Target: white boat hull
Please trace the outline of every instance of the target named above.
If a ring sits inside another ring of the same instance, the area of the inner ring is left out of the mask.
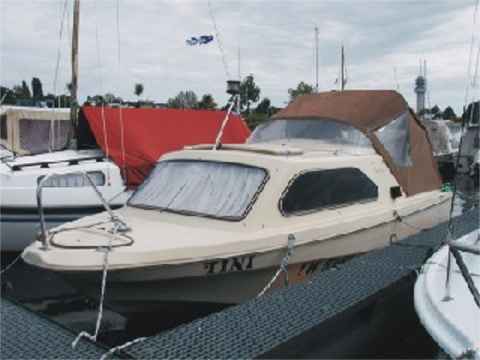
[[[415,285],[414,300],[415,308],[421,322],[428,332],[443,351],[453,358],[465,358],[480,359],[480,310],[474,302],[473,296],[469,291],[465,282],[454,259],[452,257],[452,268],[450,282],[450,290],[447,294],[445,285],[446,277],[446,269],[449,250],[445,245],[427,261]],[[461,253],[477,289],[480,288],[480,259],[479,255]],[[477,241],[478,230],[458,240],[463,244],[473,245]]]
[[[236,304],[253,298],[259,294],[274,276],[285,254],[285,248],[261,254],[250,254],[213,261],[190,263],[178,265],[161,265],[108,271],[107,282],[106,301],[111,308],[119,312],[128,314],[161,308],[165,303],[178,302],[190,302]],[[324,270],[336,265],[355,255],[390,245],[392,241],[397,241],[422,230],[430,228],[446,220],[450,201],[445,201],[426,209],[412,214],[403,218],[403,223],[391,222],[383,223],[373,227],[321,241],[313,241],[307,244],[295,247],[288,268],[289,284],[303,281],[316,271]],[[99,297],[102,270],[91,271],[61,272],[72,283],[88,295],[95,298]],[[284,286],[285,278],[283,272],[270,289]],[[397,228],[395,238],[390,236],[393,227]]]
[[[105,159],[102,152],[94,150],[67,150],[49,153],[19,157],[0,163],[0,250],[15,252],[21,251],[35,240],[40,227],[37,203],[37,190],[39,182],[43,177],[55,175],[79,172],[102,174],[105,183],[97,188],[104,198],[115,208],[124,205],[129,195],[123,182],[119,169],[116,165]],[[45,187],[42,192],[42,199],[47,227],[49,228],[78,219],[87,215],[91,215],[105,210],[95,191],[89,186],[75,186],[71,184],[67,186],[53,186]]]

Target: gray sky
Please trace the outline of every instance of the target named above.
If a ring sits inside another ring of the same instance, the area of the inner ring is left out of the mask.
[[[211,6],[220,34],[229,71],[232,77],[238,77],[237,52],[241,49],[241,75],[252,73],[264,96],[269,97],[276,106],[283,106],[288,99],[287,88],[294,87],[299,81],[314,82],[314,26],[318,24],[320,41],[320,90],[332,90],[339,73],[339,50],[341,42],[345,45],[350,89],[396,89],[394,70],[396,67],[399,89],[411,106],[415,106],[413,82],[419,71],[419,59],[427,59],[431,106],[438,103],[441,108],[451,104],[458,114],[464,103],[469,49],[473,26],[474,0],[391,0],[309,1],[211,0]],[[192,89],[199,95],[210,92],[222,106],[226,99],[225,88],[226,76],[217,40],[206,46],[189,47],[184,43],[187,37],[205,34],[215,34],[207,1],[111,0],[82,0],[80,38],[80,96],[111,92],[126,99],[133,99],[134,82],[142,82],[145,88],[143,97],[162,102],[183,90]],[[68,17],[65,21],[63,40],[58,40],[64,0],[0,0],[0,83],[9,87],[25,79],[29,83],[33,76],[41,77],[45,92],[53,92],[57,54],[60,49],[60,64],[56,92],[64,91],[70,75],[69,60],[71,28],[72,0],[68,0]],[[119,10],[119,36],[117,36],[117,2]],[[118,38],[120,42],[120,59],[118,55]]]

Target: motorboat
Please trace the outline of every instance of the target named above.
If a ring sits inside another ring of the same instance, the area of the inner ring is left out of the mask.
[[[66,149],[70,127],[70,109],[57,109],[2,106],[0,110],[1,138],[2,151],[0,161],[0,197],[1,201],[0,214],[0,242],[2,251],[19,252],[34,241],[39,230],[39,218],[37,202],[37,189],[44,178],[44,202],[46,227],[52,227],[104,210],[101,200],[91,187],[85,174],[93,181],[101,195],[109,202],[112,208],[117,208],[125,204],[128,194],[118,166],[108,160],[100,149],[85,150]]]
[[[414,302],[416,311],[421,322],[427,331],[438,345],[442,352],[455,359],[463,358],[480,359],[480,298],[475,299],[474,291],[469,288],[473,285],[477,292],[480,287],[480,250],[479,229],[445,245],[432,255],[423,266],[414,288]],[[459,255],[463,262],[463,269],[458,264],[457,258]],[[456,257],[451,252],[452,247],[457,249]]]
[[[426,132],[401,95],[393,91],[356,91],[352,90],[301,96],[252,133],[247,144],[196,145],[163,155],[149,176],[121,209],[86,217],[54,229],[23,251],[22,258],[29,264],[59,273],[88,295],[98,298],[103,271],[108,268],[106,302],[115,310],[125,313],[143,311],[171,302],[239,303],[271,289],[304,280],[316,271],[325,271],[355,255],[385,246],[447,220],[452,194],[441,191],[441,183]]]

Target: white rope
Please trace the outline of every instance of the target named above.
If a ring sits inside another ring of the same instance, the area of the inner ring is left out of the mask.
[[[104,137],[105,154],[107,159],[109,159],[109,154],[110,154],[109,150],[108,137],[106,122],[105,113],[105,107],[104,103],[102,103],[101,108],[101,114],[103,129],[102,129]],[[108,165],[107,170],[107,185],[110,185],[110,168]]]
[[[275,274],[269,282],[257,296],[258,298],[264,295],[271,287],[277,279],[279,275],[283,272],[285,273],[285,281],[286,287],[288,284],[288,264],[290,256],[292,255],[296,238],[292,233],[288,237],[287,250],[286,254],[282,260],[279,268]]]
[[[144,341],[148,339],[148,337],[140,337],[133,340],[127,342],[121,345],[114,347],[110,349],[105,353],[101,356],[100,360],[104,360],[115,353],[116,352],[120,350],[122,350],[133,345]]]
[[[225,53],[222,42],[220,34],[214,15],[210,0],[208,0],[207,4],[208,6],[209,14],[211,18],[215,33],[219,50],[220,50],[221,55],[225,73],[227,80],[232,78],[229,71]]]
[[[121,141],[121,145],[122,165],[122,173],[125,183],[127,182],[126,163],[126,152],[125,145],[124,126],[122,112],[122,108],[120,104],[119,111],[120,132]]]
[[[86,331],[81,331],[71,344],[71,345],[74,350],[76,346],[81,338],[85,337],[96,343],[98,335],[100,329],[101,323],[103,316],[103,307],[105,292],[108,269],[108,256],[112,248],[112,243],[110,238],[109,243],[107,248],[99,249],[104,252],[104,256],[102,278],[101,289],[101,293],[98,312],[96,324],[94,334],[90,334]],[[113,230],[116,231],[116,225]]]

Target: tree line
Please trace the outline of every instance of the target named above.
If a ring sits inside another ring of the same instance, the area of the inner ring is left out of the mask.
[[[438,105],[435,105],[431,108],[426,108],[419,113],[420,116],[425,116],[423,115],[429,116],[433,119],[440,120],[446,120],[459,121],[462,119],[456,116],[456,114],[451,106],[448,106],[442,111]]]
[[[137,97],[137,101],[126,101],[112,93],[89,95],[83,105],[110,105],[114,104],[141,107],[153,107],[158,106],[178,109],[223,110],[228,109],[228,103],[222,106],[218,104],[210,92],[199,96],[192,90],[180,91],[176,96],[169,98],[165,104],[156,104],[152,101],[140,98],[144,91],[144,85],[136,82],[133,89],[133,94]],[[42,102],[51,107],[71,107],[70,84],[66,84],[66,93],[58,95],[49,93],[44,95],[42,83],[38,77],[33,77],[29,87],[26,81],[22,81],[21,83],[10,88],[0,86],[0,104],[22,105],[24,104],[36,106],[38,102]],[[259,124],[265,121],[280,109],[274,107],[268,97],[261,97],[261,90],[255,81],[254,74],[249,74],[240,82],[240,111],[250,128],[254,128]],[[447,106],[443,111],[436,105],[429,109],[425,109],[420,115],[428,114],[435,119],[459,120],[451,106]],[[288,92],[290,101],[301,95],[314,93],[314,86],[301,80],[295,88],[289,88]]]

